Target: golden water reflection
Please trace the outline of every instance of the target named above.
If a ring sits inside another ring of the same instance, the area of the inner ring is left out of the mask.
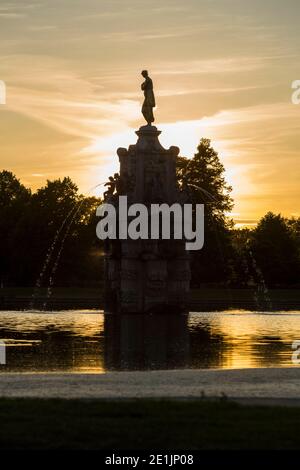
[[[194,368],[247,368],[270,367],[292,367],[292,341],[300,339],[300,311],[290,312],[254,312],[229,310],[222,312],[192,312],[188,315],[177,316],[167,315],[127,315],[119,316],[88,311],[44,312],[0,312],[0,339],[5,341],[7,348],[7,366],[0,366],[0,372],[16,371],[23,372],[33,371],[38,372],[50,371],[100,373],[109,370],[132,370]]]

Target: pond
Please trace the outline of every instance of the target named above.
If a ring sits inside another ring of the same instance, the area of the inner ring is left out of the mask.
[[[6,346],[6,365],[0,365],[0,372],[49,372],[102,373],[111,370],[134,370],[196,368],[214,368],[218,369],[231,368],[289,367],[295,367],[292,361],[292,342],[300,339],[300,311],[278,312],[254,312],[243,310],[231,310],[220,312],[191,312],[187,315],[128,315],[118,316],[90,310],[58,312],[0,312],[0,340],[4,341]]]

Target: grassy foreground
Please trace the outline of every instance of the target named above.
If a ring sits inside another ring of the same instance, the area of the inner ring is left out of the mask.
[[[300,449],[300,408],[244,406],[227,402],[194,401],[140,400],[126,401],[80,400],[0,399],[0,449],[114,449],[157,449],[161,450],[174,449],[189,450],[210,449]]]

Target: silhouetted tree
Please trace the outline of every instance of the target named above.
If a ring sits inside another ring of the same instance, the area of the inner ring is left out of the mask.
[[[253,280],[253,260],[249,259],[250,256],[249,251],[250,246],[249,245],[252,239],[252,235],[253,231],[248,228],[232,229],[231,236],[233,252],[233,275],[231,281],[234,286],[241,287],[246,287],[252,284]]]
[[[85,285],[89,283],[98,283],[101,279],[101,270],[98,265],[101,260],[101,244],[95,234],[96,222],[96,208],[100,202],[99,198],[79,196],[77,187],[69,178],[65,178],[47,182],[45,186],[39,189],[33,194],[18,182],[15,176],[8,172],[1,172],[0,177],[0,188],[1,260],[1,276],[5,284],[25,286],[30,286],[34,285],[49,254],[49,249],[52,245],[51,257],[46,270],[42,279],[44,286],[49,285],[49,279],[55,271],[55,285]],[[57,269],[53,269],[58,258],[60,258]]]
[[[24,216],[24,212],[29,203],[31,194],[30,190],[20,183],[13,173],[4,170],[0,172],[0,281],[2,286],[9,277],[9,273],[11,269],[11,263],[12,255],[16,249],[16,241],[20,228],[21,220]]]
[[[292,218],[287,220],[288,227],[290,228],[292,236],[295,241],[297,245],[299,255],[300,257],[300,218]]]
[[[33,194],[10,172],[3,170],[0,174],[0,282],[5,285],[33,286],[37,279],[52,245],[52,255],[43,279],[43,285],[48,286],[55,262],[60,257],[54,280],[54,286],[84,286],[99,285],[103,276],[101,269],[103,246],[96,236],[96,209],[100,202],[98,198],[80,195],[76,186],[69,177],[47,182],[45,186],[39,189]],[[250,277],[255,280],[257,265],[269,287],[298,284],[300,279],[300,218],[286,219],[270,212],[262,218],[256,229],[232,230],[232,224],[226,215],[233,205],[230,195],[231,188],[227,185],[224,176],[224,168],[208,139],[202,139],[194,158],[190,160],[182,157],[178,158],[178,183],[189,194],[189,202],[205,204],[205,242],[203,250],[192,252],[192,285],[208,282],[222,283],[226,281],[238,286],[248,286]]]
[[[192,159],[181,157],[178,158],[177,169],[177,176],[180,187],[185,190],[188,195],[189,202],[193,204],[205,204],[205,240],[203,249],[192,254],[192,281],[193,285],[197,285],[202,282],[213,282],[228,281],[232,274],[232,250],[230,236],[230,230],[232,227],[232,223],[225,214],[233,208],[233,201],[230,195],[232,189],[226,182],[224,175],[225,169],[219,158],[218,154],[212,147],[209,139],[201,139],[196,153]]]
[[[86,197],[80,196],[80,200],[77,206],[78,212],[75,217],[66,243],[65,244],[62,259],[57,274],[57,283],[67,285],[77,285],[78,283],[83,286],[99,285],[103,275],[102,269],[103,255],[103,244],[96,236],[96,225],[98,221],[96,217],[96,208],[100,205],[100,200],[95,197]]]
[[[276,215],[269,211],[260,221],[253,233],[253,239],[252,246],[254,256],[263,274],[268,286],[272,286],[296,283],[299,279],[300,266],[299,261],[299,252],[295,238],[286,220],[280,214]]]
[[[42,267],[50,245],[54,239],[57,232],[65,221],[66,225],[69,220],[69,215],[74,208],[78,201],[77,187],[68,177],[61,180],[47,181],[46,185],[38,190],[33,194],[27,207],[25,215],[22,220],[22,226],[19,232],[19,237],[18,244],[22,247],[23,256],[19,256],[18,269],[14,266],[14,270],[17,283],[23,282],[30,285],[34,284]]]

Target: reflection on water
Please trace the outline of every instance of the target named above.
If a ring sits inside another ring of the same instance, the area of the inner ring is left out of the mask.
[[[106,369],[132,370],[151,369],[164,369],[185,368],[189,367],[189,344],[188,317],[185,315],[125,315],[127,316],[106,315],[104,324],[105,338],[105,365]]]
[[[292,367],[292,342],[300,339],[300,312],[264,312],[232,311],[201,313],[192,312],[188,315],[177,316],[165,315],[130,315],[118,316],[88,311],[68,311],[59,313],[17,312],[0,312],[0,339],[5,341],[7,348],[7,366],[0,365],[0,372],[19,371],[47,371],[99,373],[108,370],[125,370],[198,368]]]

